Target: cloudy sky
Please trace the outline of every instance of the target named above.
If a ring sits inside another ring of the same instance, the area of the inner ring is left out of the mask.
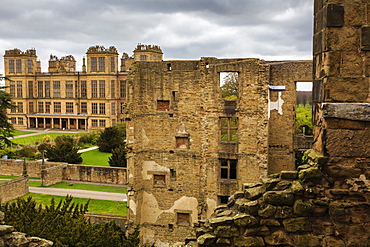
[[[130,55],[138,43],[160,45],[163,51],[165,60],[176,59],[199,59],[200,57],[211,56],[220,58],[251,57],[269,60],[302,59],[311,59],[311,52],[313,4],[313,0],[103,0],[0,0],[0,50],[3,55],[5,50],[16,48],[23,50],[35,48],[44,73],[47,69],[47,64],[50,54],[60,57],[72,54],[77,61],[77,70],[81,71],[81,61],[88,47],[96,45],[115,46],[121,55],[124,51]],[[3,73],[3,59],[0,61],[0,73]]]

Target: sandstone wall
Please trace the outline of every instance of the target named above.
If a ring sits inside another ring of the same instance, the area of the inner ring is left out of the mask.
[[[0,183],[0,191],[1,203],[5,203],[16,198],[23,196],[29,192],[28,185],[28,179],[27,177],[21,176],[21,177],[4,182]]]
[[[68,165],[66,164],[61,164],[58,166],[56,166],[41,170],[41,182],[42,186],[48,186],[61,182],[63,179],[63,175],[64,171]]]
[[[0,159],[0,173],[1,175],[12,176],[21,176],[23,173],[23,160],[22,160]],[[27,174],[31,177],[36,177],[40,178],[41,176],[42,165],[42,161],[31,161],[27,160],[26,162]],[[58,166],[62,163],[52,162],[45,162],[45,167],[48,168]]]
[[[72,180],[90,182],[102,183],[115,184],[127,184],[126,172],[126,168],[111,167],[91,166],[68,164],[63,170],[63,180]]]
[[[89,220],[91,224],[98,224],[102,222],[106,222],[106,223],[114,221],[116,225],[120,227],[122,231],[128,230],[127,229],[127,224],[128,224],[126,216],[118,215],[107,214],[93,213],[92,213],[89,212],[84,215]]]

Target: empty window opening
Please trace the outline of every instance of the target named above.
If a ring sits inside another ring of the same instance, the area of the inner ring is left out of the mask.
[[[154,187],[165,187],[166,185],[166,176],[164,175],[153,175],[153,182]]]
[[[167,66],[167,70],[169,71],[173,70],[172,69],[171,63],[168,63]]]
[[[227,204],[228,202],[229,196],[218,196],[218,201],[219,205],[223,204]]]
[[[206,68],[209,69],[209,63],[206,63]]]
[[[187,137],[176,137],[176,148],[181,149],[187,149],[189,146],[189,138]]]
[[[190,224],[190,214],[188,213],[178,213],[176,214],[177,218],[177,224],[180,225],[189,226]]]
[[[177,177],[176,170],[177,169],[170,169],[170,176],[171,180],[176,180],[176,175]]]
[[[168,100],[157,100],[157,111],[169,111],[170,109],[170,101]]]
[[[237,160],[235,159],[220,159],[220,178],[223,179],[236,179],[237,177]]]
[[[174,102],[178,102],[178,91],[172,91],[172,99]]]
[[[221,127],[221,141],[233,142],[237,142],[238,138],[237,139],[238,122],[238,118],[234,117],[222,117],[221,119],[220,117]]]
[[[312,135],[312,82],[296,82],[296,106],[295,119],[296,133],[307,135]]]
[[[174,228],[173,224],[168,224],[168,227],[169,231],[173,231],[174,229]]]
[[[220,72],[220,85],[222,97],[222,99],[227,100],[236,100],[238,97],[238,85],[239,87],[238,78],[238,72]]]

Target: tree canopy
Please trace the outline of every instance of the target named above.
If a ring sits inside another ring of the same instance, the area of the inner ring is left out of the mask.
[[[222,98],[226,100],[236,100],[238,96],[238,73],[236,72],[226,72],[224,78],[222,78],[221,86],[222,94]]]
[[[45,156],[49,161],[60,162],[65,162],[73,164],[79,164],[83,161],[80,153],[78,153],[78,149],[73,144],[73,138],[69,136],[65,135],[63,137],[57,138],[56,137],[55,145],[45,145],[41,148],[46,151]]]
[[[2,86],[0,86],[0,141],[1,141],[7,145],[11,143],[8,138],[13,136],[12,134],[12,130],[14,129],[12,125],[8,120],[9,120],[6,113],[7,109],[11,109],[16,107],[11,102],[11,95],[5,91],[6,87]],[[1,76],[0,77],[0,81],[5,80],[9,80],[9,78]]]
[[[125,127],[113,126],[115,127],[111,127],[105,128],[105,129],[101,134],[97,142],[97,144],[99,147],[99,151],[103,152],[107,152],[111,153],[113,149],[117,148],[124,144],[124,141],[126,137]]]

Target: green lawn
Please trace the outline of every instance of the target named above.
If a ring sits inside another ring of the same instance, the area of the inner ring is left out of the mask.
[[[35,144],[38,142],[38,143],[42,143],[42,138],[47,135],[48,135],[53,139],[57,137],[57,136],[66,135],[76,135],[76,133],[46,133],[44,134],[36,135],[32,136],[24,137],[13,139],[11,140],[15,143],[23,145]]]
[[[89,208],[88,212],[100,213],[107,214],[126,215],[127,213],[127,202],[111,201],[102,200],[90,199]],[[54,197],[57,204],[60,200],[66,198],[63,196],[46,195],[42,194],[29,193],[22,197],[25,197],[32,196],[37,203],[39,204],[46,205],[50,205],[51,199]],[[86,198],[73,198],[73,202],[77,203],[81,203],[85,204],[86,203],[88,199]]]
[[[17,130],[13,130],[12,132],[13,136],[22,135],[27,134],[34,133],[36,132],[28,131],[23,131]]]
[[[101,152],[97,149],[96,149],[89,151],[80,153],[83,160],[82,164],[84,165],[103,166],[109,166],[109,165],[108,161],[110,156],[112,155],[111,153],[107,153]]]
[[[75,189],[93,191],[107,192],[118,193],[126,193],[127,191],[126,187],[121,187],[105,185],[82,184],[76,183],[72,184],[67,182],[61,182],[50,186],[46,186],[49,188],[56,188],[71,189]],[[29,186],[34,187],[41,187],[41,182],[35,181],[29,181]]]

